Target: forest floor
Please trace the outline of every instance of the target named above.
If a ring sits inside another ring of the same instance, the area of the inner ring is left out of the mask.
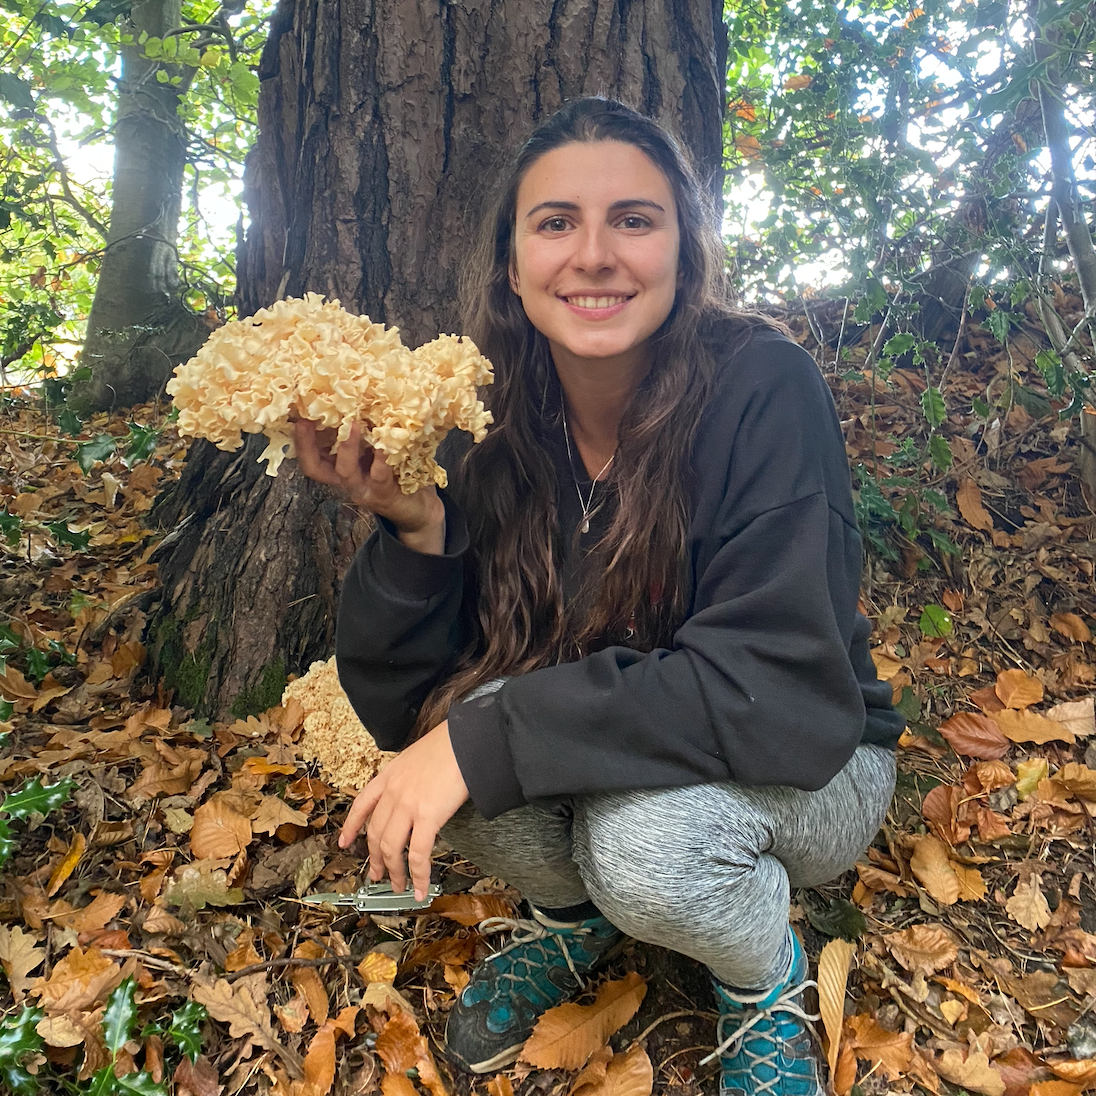
[[[155,587],[158,532],[145,525],[157,491],[180,472],[187,448],[154,406],[84,424],[79,440],[63,434],[57,414],[10,397],[0,410],[0,657],[0,786],[0,967],[0,1091],[209,1095],[275,1091],[278,1096],[556,1093],[583,1096],[715,1093],[715,1067],[698,1064],[714,1043],[714,1003],[702,969],[675,954],[633,944],[583,998],[587,1010],[560,1013],[517,1069],[474,1081],[450,1069],[440,1048],[445,1016],[472,963],[492,946],[477,922],[518,913],[515,894],[451,855],[438,858],[444,898],[414,915],[371,915],[301,903],[302,894],[357,887],[362,863],[334,843],[349,797],[299,751],[304,709],[295,701],[245,720],[196,720],[142,672],[145,595]],[[853,329],[839,302],[810,302],[787,320],[826,371],[846,431],[849,455],[871,481],[859,496],[875,547],[866,571],[862,606],[874,623],[873,654],[910,726],[899,749],[899,788],[882,832],[854,870],[824,888],[795,893],[791,915],[814,963],[823,958],[820,995],[836,1093],[973,1092],[996,1096],[1068,1096],[1096,1086],[1096,664],[1089,646],[1096,616],[1094,520],[1079,485],[1077,426],[1050,414],[1034,355],[1046,342],[1035,324],[1014,333],[1007,350],[977,324],[967,327],[946,366],[944,435],[954,462],[945,473],[924,464],[923,370],[898,367],[886,378],[863,371],[877,329]]]

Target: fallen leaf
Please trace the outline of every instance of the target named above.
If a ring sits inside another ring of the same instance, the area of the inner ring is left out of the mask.
[[[229,887],[227,873],[222,869],[212,867],[208,862],[201,861],[178,868],[175,875],[164,887],[164,900],[185,910],[198,911],[207,905],[222,906],[238,904],[244,900],[243,889]]]
[[[309,1010],[303,995],[297,993],[284,1005],[274,1005],[272,1010],[285,1031],[291,1034],[296,1034],[302,1031],[309,1018]]]
[[[1018,882],[1012,896],[1007,901],[1005,905],[1006,912],[1016,921],[1031,932],[1046,928],[1051,918],[1051,911],[1041,888],[1039,875],[1033,873],[1025,880]]]
[[[940,926],[914,925],[909,928],[884,935],[883,941],[902,967],[909,971],[922,971],[928,976],[952,964],[958,957],[957,947],[949,934]]]
[[[251,830],[256,833],[272,834],[283,824],[293,824],[307,826],[309,817],[302,812],[291,807],[277,796],[264,796],[257,812],[251,820]]]
[[[567,1003],[547,1011],[539,1020],[521,1052],[520,1060],[542,1069],[578,1069],[618,1030],[634,1016],[646,994],[646,981],[632,971],[622,979],[602,984],[594,1002],[590,1006]]]
[[[912,1033],[892,1033],[880,1026],[871,1016],[857,1015],[848,1019],[846,1027],[848,1044],[858,1058],[869,1061],[880,1068],[889,1079],[895,1080],[908,1071],[913,1054]]]
[[[939,839],[952,846],[960,844],[970,837],[970,826],[965,820],[965,802],[966,796],[963,789],[957,785],[941,784],[930,790],[924,798],[922,806],[922,816],[929,822],[931,830]],[[959,817],[962,810],[964,818]]]
[[[984,760],[995,760],[1000,758],[1011,748],[1011,744],[993,720],[983,715],[963,712],[955,714],[939,726],[939,732],[947,741],[956,754]]]
[[[47,1045],[58,1048],[65,1048],[81,1046],[89,1034],[87,1027],[72,1016],[66,1015],[46,1016],[35,1025],[35,1029]]]
[[[994,687],[986,687],[973,691],[969,697],[969,701],[977,706],[984,714],[991,715],[1003,709],[1005,706],[997,695]]]
[[[386,1074],[381,1081],[381,1088],[382,1096],[420,1096],[419,1091],[411,1080],[405,1074]]]
[[[1041,744],[1057,740],[1071,744],[1075,742],[1074,736],[1067,726],[1029,710],[1005,709],[992,717],[1004,735],[1013,742]]]
[[[320,1028],[313,1037],[304,1058],[303,1067],[302,1096],[326,1096],[334,1083],[336,1067],[335,1054],[335,1031],[325,1023]]]
[[[1044,692],[1042,683],[1036,678],[1030,676],[1021,669],[1009,669],[998,674],[995,686],[996,694],[1005,707],[1011,709],[1025,709],[1043,699]]]
[[[475,895],[467,894],[441,895],[430,905],[430,911],[468,927],[476,925],[488,919],[513,917],[515,907],[508,899],[499,895]]]
[[[312,967],[292,966],[289,970],[290,980],[295,990],[303,995],[308,1004],[311,1015],[316,1024],[321,1026],[327,1020],[329,1013],[329,1000],[327,990],[316,968]],[[293,957],[307,960],[318,959],[327,954],[313,941],[305,941],[294,950]]]
[[[419,1081],[435,1096],[449,1096],[439,1076],[426,1040],[421,1034],[413,1017],[401,1010],[387,1020],[377,1038],[375,1049],[389,1075],[394,1077],[406,1074],[411,1068],[418,1071]]]
[[[488,1096],[514,1096],[513,1087],[508,1077],[504,1074],[498,1074],[492,1080],[488,1081],[487,1086]]]
[[[364,981],[368,983],[373,982],[392,983],[395,979],[398,968],[396,961],[389,956],[379,951],[370,951],[356,968]]]
[[[245,985],[234,986],[225,979],[219,979],[212,984],[195,983],[190,994],[194,1000],[205,1006],[211,1018],[229,1025],[229,1035],[235,1039],[250,1038],[264,1048],[277,1054],[293,1077],[298,1080],[303,1074],[303,1062],[299,1055],[281,1044],[273,1033],[269,1012],[264,1002],[257,1002]]]
[[[89,933],[101,930],[118,915],[127,902],[127,897],[123,894],[112,894],[101,890],[87,906],[75,911],[57,916],[54,920],[63,927],[70,928],[81,933]]]
[[[622,1054],[614,1056],[609,1060],[604,1078],[600,1081],[587,1084],[574,1090],[575,1096],[649,1096],[653,1088],[654,1076],[652,1064],[643,1046],[635,1044]]]
[[[940,1002],[938,1007],[941,1014],[947,1021],[950,1026],[953,1026],[968,1015],[969,1008],[966,1002],[959,1001],[949,998]]]
[[[35,700],[38,696],[38,691],[36,687],[27,681],[25,677],[9,662],[0,673],[0,696],[10,701],[25,699]]]
[[[1062,1060],[1049,1063],[1050,1068],[1054,1074],[1062,1079],[1084,1087],[1089,1087],[1096,1082],[1096,1059],[1083,1059],[1079,1060]]]
[[[870,653],[876,669],[877,677],[881,680],[890,680],[905,668],[903,662],[889,655],[881,648],[875,648]]]
[[[609,1063],[613,1057],[613,1049],[607,1045],[595,1051],[586,1064],[576,1077],[572,1085],[569,1096],[574,1096],[585,1085],[599,1084],[605,1080]]]
[[[38,997],[42,1007],[51,1013],[86,1011],[102,1001],[121,983],[123,976],[122,968],[95,948],[88,948],[85,952],[77,945],[71,949],[54,967],[48,979],[38,979],[27,989],[30,995]]]
[[[9,928],[0,925],[0,961],[12,991],[16,1006],[22,1004],[31,980],[26,976],[42,963],[46,955],[45,949],[37,947],[35,938],[17,926]]]
[[[973,528],[982,531],[989,532],[993,530],[994,526],[992,518],[983,505],[981,493],[979,486],[972,478],[966,478],[961,483],[956,494],[956,500],[959,511],[964,520]]]
[[[828,1041],[827,1060],[832,1075],[835,1071],[840,1047],[840,1040],[844,1016],[844,1006],[850,963],[855,950],[853,945],[841,939],[832,939],[824,946],[818,960],[817,982],[819,1002],[819,1009]]]
[[[977,762],[970,767],[964,777],[964,786],[968,787],[970,794],[976,794],[980,791],[988,793],[1016,784],[1016,776],[1007,763],[997,760],[991,761]],[[968,777],[973,781],[973,785],[968,785]]]
[[[191,848],[195,856],[201,859],[221,859],[238,855],[252,841],[252,826],[248,818],[219,801],[211,801],[195,809],[190,837]]]
[[[1075,613],[1054,613],[1049,620],[1050,626],[1060,634],[1076,643],[1086,643],[1091,641],[1092,633],[1083,619]]]
[[[169,936],[181,935],[186,929],[185,923],[171,914],[161,906],[154,906],[147,915],[142,926],[143,930],[148,933]]]
[[[1094,712],[1094,698],[1090,696],[1077,701],[1060,703],[1051,708],[1046,714],[1048,718],[1062,724],[1077,737],[1082,738],[1088,737],[1096,733],[1096,712]]]
[[[254,934],[252,930],[246,930],[237,939],[236,947],[226,955],[223,966],[225,971],[229,973],[236,973],[245,968],[262,962],[262,958],[254,944]]]
[[[1054,774],[1053,782],[1079,798],[1096,801],[1096,770],[1081,764],[1071,762],[1064,765]]]
[[[960,1050],[952,1048],[944,1051],[935,1064],[938,1073],[948,1081],[984,1096],[1005,1096],[1006,1087],[1002,1075],[989,1062],[987,1055],[982,1050],[972,1050],[965,1058]]]
[[[1024,760],[1017,765],[1017,773],[1016,788],[1019,800],[1023,802],[1031,796],[1037,789],[1040,783],[1047,777],[1049,770],[1048,761],[1044,758],[1038,757]]]
[[[985,881],[977,867],[963,865],[952,861],[951,866],[959,882],[959,901],[980,901],[986,896],[987,888]]]
[[[1028,1089],[1027,1096],[1081,1096],[1086,1086],[1075,1084],[1062,1079],[1052,1080],[1036,1082]]]
[[[925,835],[917,838],[910,864],[913,874],[935,901],[943,905],[951,905],[959,900],[960,888],[958,879],[953,869],[946,845],[933,835]]]
[[[176,1096],[220,1096],[222,1089],[216,1069],[206,1057],[200,1055],[193,1063],[185,1054],[177,1066],[176,1064],[172,1077],[172,1082]]]

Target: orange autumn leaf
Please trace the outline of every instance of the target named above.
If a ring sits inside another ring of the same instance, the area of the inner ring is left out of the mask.
[[[87,845],[86,837],[82,833],[76,832],[65,854],[53,870],[48,883],[46,891],[47,897],[52,898],[71,875],[83,855]]]
[[[992,518],[983,504],[980,488],[973,479],[968,478],[963,480],[957,491],[956,498],[958,508],[962,517],[972,528],[986,532],[992,531],[994,527]]]
[[[802,90],[812,85],[813,77],[809,74],[800,74],[791,77],[785,81],[784,90],[789,91]]]
[[[892,1033],[880,1026],[872,1017],[865,1015],[856,1015],[847,1020],[848,1044],[857,1057],[878,1066],[889,1079],[895,1080],[908,1071],[913,1054],[912,1033]]]
[[[906,929],[887,934],[882,939],[900,965],[910,972],[919,970],[928,975],[933,974],[952,964],[959,955],[953,938],[941,926],[915,925]]]
[[[508,1077],[504,1074],[498,1074],[492,1080],[488,1081],[487,1086],[488,1096],[514,1096],[513,1087]]]
[[[1006,1086],[1002,1074],[991,1065],[985,1052],[981,1050],[972,1050],[965,1055],[960,1049],[946,1049],[935,1064],[938,1073],[945,1079],[969,1091],[988,1096],[1005,1096]]]
[[[50,1013],[86,1011],[104,1000],[122,982],[123,972],[119,965],[95,948],[89,948],[85,951],[76,945],[54,967],[48,979],[38,978],[29,988],[29,995],[38,997],[41,1005]]]
[[[1081,1059],[1079,1060],[1068,1060],[1049,1063],[1052,1071],[1057,1077],[1070,1082],[1087,1087],[1096,1082],[1096,1059]]]
[[[476,925],[488,919],[513,917],[514,905],[502,895],[487,895],[455,894],[439,896],[430,906],[430,911],[468,927]]]
[[[100,891],[89,904],[81,909],[60,915],[54,918],[55,922],[63,927],[72,929],[80,933],[89,933],[101,930],[120,913],[127,901],[126,895]]]
[[[237,856],[252,841],[252,827],[248,818],[219,801],[204,803],[195,810],[190,838],[192,852],[198,859],[219,859]]]
[[[738,134],[735,139],[735,149],[747,160],[756,160],[760,158],[762,153],[760,143],[756,137],[748,134]]]
[[[607,1064],[604,1077],[599,1080],[573,1088],[573,1096],[650,1096],[654,1080],[653,1066],[643,1046],[635,1043],[623,1054],[611,1056]]]
[[[831,1075],[836,1071],[844,1016],[844,1005],[851,959],[855,953],[855,947],[843,939],[833,939],[826,944],[819,957],[817,979],[819,1010],[828,1042],[827,1059]]]
[[[1067,726],[1029,710],[1015,710],[1010,708],[997,713],[992,717],[1004,735],[1013,742],[1019,743],[1044,744],[1051,741],[1062,741],[1072,745],[1076,740]]]
[[[618,1030],[634,1016],[646,994],[646,981],[632,971],[622,979],[605,983],[599,989],[595,1000],[590,1006],[568,1003],[549,1010],[541,1017],[522,1050],[520,1060],[542,1069],[577,1069]]]
[[[396,961],[382,952],[376,951],[371,951],[363,959],[356,969],[366,983],[377,982],[391,984],[395,979],[398,968]]]
[[[1073,613],[1055,613],[1050,618],[1049,622],[1051,627],[1060,634],[1074,642],[1081,643],[1091,642],[1092,636],[1091,630],[1081,617]]]
[[[931,835],[925,835],[916,839],[916,843],[910,866],[914,876],[925,888],[933,900],[943,905],[951,905],[959,900],[960,887],[944,842]]]
[[[1006,708],[1017,709],[1024,709],[1043,700],[1044,693],[1042,683],[1036,678],[1030,676],[1020,669],[1009,669],[998,674],[995,689],[996,694]]]
[[[966,756],[988,761],[1001,758],[1010,748],[1011,744],[993,720],[983,715],[964,712],[955,714],[941,724],[938,729],[957,755]]]

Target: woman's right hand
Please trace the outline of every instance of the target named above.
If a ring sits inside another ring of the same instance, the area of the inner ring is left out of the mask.
[[[387,464],[381,451],[363,445],[359,423],[354,423],[348,437],[334,454],[330,450],[336,439],[336,430],[318,427],[314,421],[299,418],[294,424],[296,454],[302,471],[311,479],[340,489],[353,504],[388,520],[395,526],[401,542],[412,549],[429,554],[442,554],[444,550],[445,521],[443,504],[434,486],[423,487],[408,495],[402,492],[391,467]]]

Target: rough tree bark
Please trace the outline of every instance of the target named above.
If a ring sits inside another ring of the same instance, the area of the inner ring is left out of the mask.
[[[180,87],[156,80],[162,64],[144,57],[139,45],[122,46],[122,76],[119,86],[115,126],[115,151],[111,220],[82,353],[82,364],[91,368],[91,376],[73,386],[72,403],[85,411],[131,406],[155,396],[178,363],[190,357],[208,334],[208,327],[179,303],[176,247],[185,159],[185,133],[178,115]],[[143,0],[134,4],[128,24],[132,32],[161,38],[181,24],[181,0]]]
[[[241,315],[247,315],[279,298],[316,291],[399,328],[409,346],[457,329],[456,288],[485,189],[515,141],[566,99],[595,92],[617,96],[663,120],[689,147],[717,197],[721,187],[723,96],[726,43],[718,0],[466,0],[461,5],[405,0],[380,5],[364,0],[280,0],[261,65],[260,134],[244,180],[251,224],[239,258]],[[175,530],[159,550],[164,595],[150,625],[152,669],[176,686],[180,700],[205,715],[256,710],[274,701],[286,675],[331,652],[338,580],[364,529],[326,492],[300,477],[291,464],[273,481],[254,463],[261,444],[227,456],[202,443],[194,447],[182,479],[156,510],[162,524]]]

